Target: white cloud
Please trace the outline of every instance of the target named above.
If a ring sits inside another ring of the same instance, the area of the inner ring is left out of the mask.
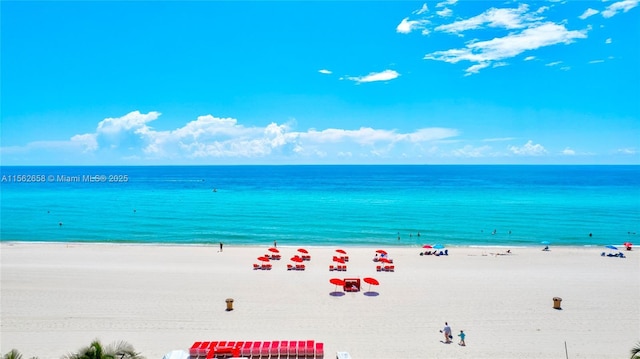
[[[634,148],[622,148],[624,149],[619,149],[616,151],[620,154],[629,155],[633,155],[638,154],[638,151]]]
[[[602,60],[592,60],[588,62],[590,64],[603,63],[606,61]]]
[[[626,0],[622,1],[616,2],[606,7],[606,9],[601,13],[604,18],[610,18],[614,16],[620,12],[627,12],[638,5],[639,0]]]
[[[605,41],[606,44],[611,44],[612,43],[612,39],[611,38],[607,38]]]
[[[562,151],[562,153],[563,155],[572,156],[576,154],[576,152],[572,149],[568,147]]]
[[[318,71],[319,73],[326,74],[332,74],[332,71],[326,69],[322,69]]]
[[[425,13],[429,11],[428,7],[426,3],[425,2],[419,10],[412,11],[414,12],[411,13],[418,15],[424,14]]]
[[[492,8],[477,16],[445,25],[441,25],[435,28],[436,31],[440,31],[452,33],[458,33],[469,30],[477,29],[486,26],[494,28],[517,29],[525,27],[525,23],[534,20],[531,14],[527,15],[528,6],[522,3],[518,8],[504,9]]]
[[[533,56],[528,56],[524,58],[524,61],[530,61],[535,59],[537,57]]]
[[[469,145],[463,147],[452,151],[452,155],[455,157],[472,158],[477,158],[486,157],[488,152],[491,151],[491,146],[486,146],[476,147]]]
[[[516,155],[531,156],[538,156],[543,155],[547,153],[546,149],[540,144],[534,144],[530,139],[527,143],[520,147],[512,146],[508,147],[508,150],[512,153]]]
[[[595,9],[588,8],[583,14],[578,17],[583,20],[594,15],[598,14],[600,12],[597,10],[593,10]]]
[[[452,63],[457,63],[461,61],[470,61],[478,64],[467,69],[468,74],[481,68],[487,67],[489,63],[514,57],[526,51],[534,50],[539,48],[563,43],[568,44],[579,38],[586,38],[586,33],[582,31],[569,31],[564,26],[553,23],[542,23],[530,28],[528,28],[520,32],[512,33],[504,37],[499,37],[486,41],[468,42],[465,48],[454,49],[442,51],[438,51],[425,55],[423,59],[441,61]]]
[[[132,129],[136,129],[144,127],[147,123],[157,119],[161,113],[152,111],[147,114],[142,114],[138,111],[133,111],[120,118],[106,118],[98,124],[97,132],[106,134],[111,133],[115,133]]]
[[[550,67],[561,65],[559,64],[562,64],[562,61],[554,61],[556,62],[551,62],[544,65]]]
[[[446,0],[436,4],[436,7],[440,8],[441,7],[445,7],[449,5],[453,5],[457,3],[459,1],[457,0]]]
[[[401,75],[393,70],[385,70],[381,72],[373,72],[365,76],[353,77],[347,77],[348,80],[354,81],[358,83],[364,83],[382,81],[387,81],[395,79]]]
[[[429,22],[426,20],[407,20],[410,18],[404,18],[401,22],[401,23],[397,25],[396,30],[399,33],[407,34],[414,30],[425,29],[425,25]]]
[[[443,17],[448,17],[452,16],[453,12],[452,10],[448,8],[444,8],[443,10],[437,11],[436,12],[438,16]]]

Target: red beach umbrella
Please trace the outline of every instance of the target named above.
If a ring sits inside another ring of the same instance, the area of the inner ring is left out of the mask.
[[[371,285],[379,285],[379,281],[374,278],[368,277],[363,278],[363,280],[364,282],[370,284],[369,290],[371,287]]]
[[[333,261],[337,262],[338,263],[344,264],[345,262],[343,258],[338,257],[334,256]]]
[[[293,256],[291,259],[292,261],[297,262],[299,263],[303,261],[304,260],[300,257],[296,255],[297,256]]]
[[[303,248],[299,248],[297,251],[304,254],[308,254],[308,251],[307,250]]]
[[[265,256],[261,256],[257,258],[259,261],[268,262],[270,259]]]
[[[428,248],[426,249],[434,248],[430,245],[426,244],[425,246],[424,244],[422,248]]]
[[[623,245],[629,250],[630,250],[633,245],[631,242],[625,242]]]
[[[380,258],[379,261],[385,263],[391,263],[391,261],[387,258]]]
[[[268,249],[269,251],[275,253],[279,253],[279,250],[277,248],[273,247],[272,247]]]
[[[376,253],[382,254],[386,255],[387,253],[385,250],[379,249],[375,251],[377,252]]]
[[[337,291],[337,286],[344,286],[345,284],[344,280],[337,278],[332,278],[331,280],[330,278],[330,283],[336,285],[336,287],[335,291]]]
[[[346,256],[346,251],[342,249],[336,249],[336,252],[341,254],[345,254]]]

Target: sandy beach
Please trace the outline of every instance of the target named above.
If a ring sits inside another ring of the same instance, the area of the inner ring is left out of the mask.
[[[426,358],[566,358],[565,347],[569,358],[628,358],[630,349],[640,340],[640,250],[625,251],[626,258],[600,257],[605,248],[552,247],[547,253],[537,248],[511,248],[512,254],[504,254],[507,248],[449,248],[449,256],[419,256],[420,248],[385,248],[394,262],[395,272],[378,272],[372,259],[377,248],[347,247],[347,272],[329,272],[335,247],[307,247],[311,260],[305,263],[306,271],[289,271],[285,268],[298,248],[280,247],[282,261],[272,261],[271,271],[251,269],[268,247],[225,247],[222,253],[217,246],[162,246],[140,245],[21,243],[1,243],[1,354],[17,348],[25,357],[58,358],[89,344],[96,337],[104,344],[125,339],[147,358],[159,359],[170,350],[186,349],[197,340],[314,340],[325,344],[325,358],[334,358],[338,350],[348,352],[353,359]],[[380,286],[363,285],[363,291],[335,297],[330,278],[377,278]],[[454,332],[453,344],[444,344],[439,331],[447,321]],[[459,330],[465,330],[467,346],[457,346]],[[561,310],[553,309],[553,297],[562,297]],[[226,298],[234,298],[233,311],[226,311]],[[377,295],[363,295],[368,290]]]

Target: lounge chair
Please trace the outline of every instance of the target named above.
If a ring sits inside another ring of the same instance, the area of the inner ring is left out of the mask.
[[[318,341],[315,345],[315,358],[318,359],[323,359],[324,357],[324,347],[323,343],[319,342]]]

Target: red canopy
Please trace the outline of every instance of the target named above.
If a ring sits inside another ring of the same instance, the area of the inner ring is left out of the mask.
[[[279,250],[277,248],[273,247],[272,247],[268,249],[269,251],[275,253],[279,253]]]
[[[434,248],[430,245],[426,244],[425,246],[424,244],[422,248],[428,248],[426,249]]]
[[[298,252],[306,254],[308,254],[308,251],[307,250],[303,248],[299,248],[298,251]]]
[[[257,259],[261,261],[268,262],[269,260],[270,259],[264,256],[262,256],[257,258]]]
[[[387,258],[380,258],[379,261],[381,262],[388,263],[392,263],[390,262],[392,261]]]
[[[374,278],[368,277],[363,278],[363,280],[364,282],[369,284],[372,285],[379,285],[379,281]]]
[[[342,249],[336,249],[336,252],[343,254],[346,254],[346,251]]]
[[[297,262],[302,262],[303,260],[302,258],[298,256],[295,256],[291,258],[292,261]]]
[[[337,278],[332,278],[331,280],[330,278],[330,283],[335,285],[338,286],[344,286],[344,280]]]
[[[387,252],[384,250],[380,249],[375,251],[377,252],[375,253],[385,254],[386,256]]]

